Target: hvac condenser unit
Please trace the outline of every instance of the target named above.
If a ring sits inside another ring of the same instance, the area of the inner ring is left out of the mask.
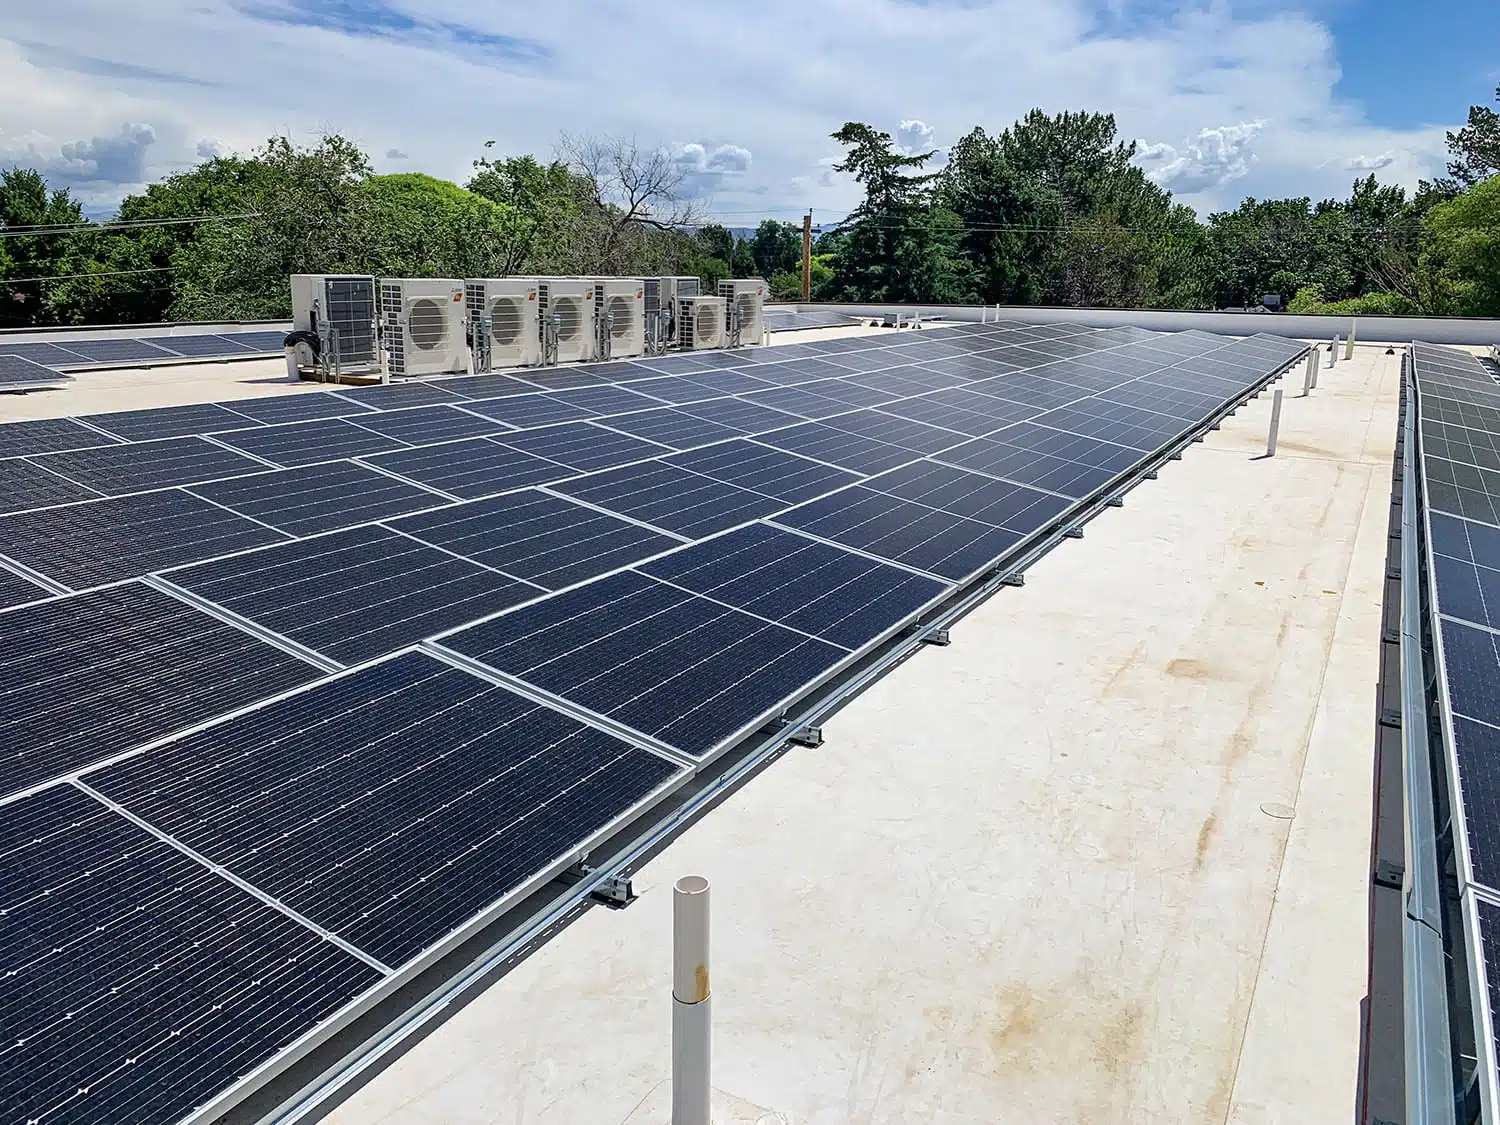
[[[539,284],[537,278],[470,279],[464,284],[474,369],[480,371],[539,365],[542,361],[539,301]]]
[[[669,276],[643,279],[644,311],[648,324],[653,324],[659,343],[663,345],[676,343],[676,320],[677,302],[680,298],[700,295],[700,279],[696,276]]]
[[[455,279],[381,279],[381,311],[387,375],[400,378],[469,371],[465,331],[464,281]]]
[[[309,334],[305,346],[308,357],[312,357],[313,341],[318,341],[319,352],[330,339],[329,328],[336,329],[339,369],[346,372],[373,370],[378,364],[376,325],[377,316],[376,283],[374,277],[355,275],[292,275],[290,281],[293,315],[293,331]],[[319,356],[331,366],[333,356]]]
[[[542,278],[537,280],[541,337],[543,344],[543,363],[585,362],[595,358],[597,349],[594,286],[590,280],[578,278]]]
[[[757,344],[761,342],[763,330],[763,311],[767,285],[761,278],[748,279],[726,279],[719,282],[718,295],[726,299],[731,321],[737,318],[737,328],[735,344]]]
[[[678,346],[685,349],[722,348],[725,341],[725,320],[727,301],[721,297],[700,296],[696,297],[679,298],[677,303],[678,315]]]
[[[592,278],[598,329],[598,357],[603,358],[628,358],[642,355],[646,352],[644,282],[637,278]]]

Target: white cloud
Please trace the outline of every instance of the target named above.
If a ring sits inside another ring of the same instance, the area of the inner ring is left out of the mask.
[[[895,135],[896,144],[904,153],[911,154],[924,153],[935,149],[934,139],[935,133],[933,128],[919,119],[906,119],[901,121]]]
[[[703,197],[713,195],[730,179],[744,176],[750,169],[753,158],[750,150],[736,144],[723,144],[712,146],[695,141],[674,146],[673,158],[683,174],[683,188],[690,196]]]
[[[1396,162],[1396,153],[1392,151],[1387,151],[1374,156],[1369,156],[1361,154],[1349,158],[1344,164],[1345,169],[1367,173],[1384,169]]]
[[[1259,120],[1203,129],[1179,150],[1166,143],[1141,145],[1136,158],[1149,166],[1148,176],[1159,185],[1173,192],[1191,195],[1229,184],[1246,176],[1258,158],[1251,148],[1253,140],[1266,128],[1267,121]]]
[[[395,148],[391,148],[386,151],[385,155],[387,159],[403,161],[410,159],[409,154],[401,149]]]
[[[206,138],[198,141],[195,147],[195,155],[202,160],[206,160],[230,155],[230,151],[218,141]]]
[[[903,143],[924,144],[929,121],[941,121],[945,140],[978,124],[995,133],[1032,108],[1113,110],[1123,134],[1168,142],[1144,164],[1202,210],[1232,205],[1242,196],[1345,194],[1352,170],[1329,154],[1395,154],[1381,176],[1410,186],[1444,168],[1443,130],[1459,120],[1417,129],[1381,128],[1335,94],[1340,68],[1327,26],[1283,6],[1157,6],[1123,24],[1102,16],[1098,0],[983,0],[925,5],[916,19],[908,0],[764,0],[755,16],[762,27],[794,26],[810,50],[789,54],[780,38],[734,34],[736,11],[697,5],[688,21],[669,6],[601,7],[596,0],[554,0],[546,5],[479,5],[453,0],[366,0],[329,7],[310,0],[216,0],[187,6],[172,0],[54,0],[46,4],[11,4],[0,19],[0,105],[4,105],[3,155],[37,153],[62,175],[161,175],[193,162],[198,138],[212,137],[228,151],[250,152],[275,132],[305,143],[325,129],[343,132],[370,153],[407,152],[410,167],[462,182],[491,137],[491,155],[551,154],[559,131],[634,136],[644,148],[689,138],[701,148],[688,163],[696,189],[714,191],[714,210],[727,213],[776,206],[813,206],[823,213],[846,211],[861,196],[857,184],[830,171],[831,133],[850,119],[896,130]],[[1267,90],[1281,109],[1250,139],[1226,134],[1267,104]],[[121,140],[121,126],[148,121],[155,141]],[[374,81],[329,83],[328,73],[373,75]],[[100,179],[86,189],[102,198],[113,190]],[[83,144],[65,159],[63,144]]]
[[[69,141],[53,146],[44,139],[34,136],[22,147],[0,148],[0,166],[22,165],[40,170],[50,182],[62,185],[132,185],[146,181],[146,152],[156,140],[156,131],[151,125],[126,123],[112,136],[93,136],[88,140]]]

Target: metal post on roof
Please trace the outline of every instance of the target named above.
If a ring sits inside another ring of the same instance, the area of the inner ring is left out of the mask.
[[[1283,397],[1283,389],[1278,387],[1274,392],[1267,447],[1266,457],[1275,457]]]
[[[711,1000],[709,966],[709,880],[699,875],[686,875],[675,881],[673,895],[672,1125],[710,1125],[711,1079]]]
[[[1317,351],[1314,347],[1308,351],[1304,377],[1303,397],[1307,396],[1316,384],[1317,368],[1318,363],[1317,356]]]
[[[1340,344],[1340,338],[1339,334],[1335,333],[1332,339],[1330,350],[1330,357],[1328,365],[1330,368],[1336,365],[1338,358],[1338,352]]]
[[[1351,360],[1355,343],[1355,336],[1357,320],[1351,317],[1351,324],[1345,348],[1344,360]]]

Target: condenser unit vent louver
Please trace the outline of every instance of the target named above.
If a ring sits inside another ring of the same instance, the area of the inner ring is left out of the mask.
[[[679,347],[695,349],[720,348],[724,343],[726,300],[721,297],[692,297],[679,299]]]
[[[463,281],[447,279],[384,279],[381,285],[381,312],[385,324],[386,370],[392,378],[401,378],[461,372],[469,370],[469,358],[464,327],[466,286]]]
[[[556,354],[544,358],[544,362],[567,363],[587,362],[597,357],[597,345],[594,286],[590,280],[578,278],[540,278],[538,282],[541,332],[544,340],[551,332]]]
[[[536,365],[542,362],[540,324],[540,287],[536,278],[513,277],[496,279],[469,279],[465,286],[468,308],[470,337],[473,342],[475,371],[487,371]]]

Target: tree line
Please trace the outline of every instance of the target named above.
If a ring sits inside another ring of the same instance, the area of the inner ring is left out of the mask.
[[[1202,220],[1144,173],[1110,113],[1034,111],[996,134],[975,127],[934,170],[935,152],[908,153],[870,125],[849,122],[831,136],[845,151],[836,168],[859,183],[865,197],[845,221],[818,236],[811,265],[813,299],[868,302],[984,303],[1176,308],[1254,307],[1265,294],[1280,294],[1294,312],[1500,315],[1500,118],[1488,107],[1474,106],[1463,129],[1449,134],[1450,174],[1408,192],[1370,176],[1354,181],[1348,199],[1252,199]],[[80,202],[29,168],[0,172],[0,326],[284,318],[290,313],[287,277],[296,272],[465,277],[534,274],[698,275],[709,285],[726,276],[765,276],[775,296],[795,298],[801,286],[801,226],[767,219],[746,237],[711,222],[670,154],[618,139],[562,136],[553,159],[498,155],[488,143],[463,186],[421,174],[375,175],[366,154],[344,137],[329,135],[306,147],[277,136],[249,155],[215,156],[126,197],[110,223],[86,222]]]

